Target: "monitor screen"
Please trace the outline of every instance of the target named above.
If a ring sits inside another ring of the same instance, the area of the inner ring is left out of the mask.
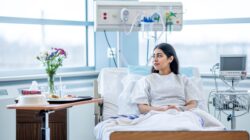
[[[243,56],[221,56],[220,59],[220,71],[246,71],[246,55],[241,55]]]

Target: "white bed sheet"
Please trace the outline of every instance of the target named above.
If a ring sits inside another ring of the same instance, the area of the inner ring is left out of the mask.
[[[210,115],[206,112],[200,109],[195,109],[191,111],[179,112],[176,110],[169,110],[165,112],[160,112],[152,111],[148,113],[145,115],[140,115],[138,118],[120,117],[114,119],[112,118],[102,122],[97,125],[94,130],[95,135],[97,140],[109,140],[110,136],[111,133],[117,131],[181,131],[179,130],[190,131],[194,130],[197,131],[207,131],[211,130],[212,131],[225,130],[225,129],[224,125],[220,123],[217,119]]]

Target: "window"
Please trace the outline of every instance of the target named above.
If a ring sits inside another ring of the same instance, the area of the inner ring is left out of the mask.
[[[169,34],[168,41],[171,44],[175,47],[179,57],[181,65],[191,65],[199,67],[201,72],[209,72],[209,70],[214,64],[219,62],[219,56],[222,54],[245,54],[250,51],[246,51],[250,48],[250,41],[247,34],[249,34],[250,28],[250,24],[222,24],[220,25],[205,25],[185,26],[181,32],[177,32]],[[248,60],[250,63],[249,59]]]
[[[166,42],[166,41],[174,46],[177,52],[181,66],[186,66],[186,65],[198,67],[202,73],[210,73],[210,69],[214,64],[219,62],[219,56],[222,54],[248,54],[248,62],[250,62],[250,39],[249,41],[250,24],[249,20],[250,14],[250,10],[245,6],[250,4],[250,2],[246,0],[241,0],[240,2],[235,0],[229,1],[221,0],[223,1],[205,0],[201,1],[195,0],[187,0],[183,1],[184,15],[184,23],[183,30],[178,32],[169,32],[163,36],[161,38],[159,42]],[[140,55],[140,64],[146,64],[146,51],[145,47],[149,45],[149,54],[152,54],[152,50],[155,45],[153,39],[147,44],[147,40],[142,37],[142,33],[139,34],[140,42]],[[248,71],[250,71],[250,66],[248,66]],[[151,32],[152,36],[155,34]],[[158,36],[161,33],[157,33]]]
[[[94,66],[94,44],[91,42],[94,40],[93,21],[93,17],[91,21],[87,20],[86,15],[87,10],[85,9],[86,5],[84,0],[76,0],[72,1],[62,0],[40,0],[36,1],[30,0],[4,0],[0,2],[0,43],[1,41],[0,50],[0,57],[1,55],[0,64],[0,71],[17,70],[35,68],[40,68],[42,67],[40,62],[36,60],[36,57],[43,48],[48,48],[53,47],[65,49],[68,54],[68,58],[64,62],[63,67],[79,67]],[[93,3],[89,3],[88,10],[93,10]]]
[[[72,1],[66,0],[23,0],[1,0],[0,9],[0,16],[14,17],[29,18],[39,18],[43,17],[45,19],[53,19],[68,20],[72,20],[83,21],[85,18],[85,0],[76,0]]]

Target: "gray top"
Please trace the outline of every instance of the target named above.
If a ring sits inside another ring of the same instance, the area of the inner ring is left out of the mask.
[[[188,101],[193,100],[199,100],[199,89],[186,77],[172,73],[171,73],[167,75],[161,75],[157,73],[153,73],[141,79],[137,82],[135,87],[133,91],[132,90],[131,99],[132,103],[141,104],[146,104],[154,106],[173,105],[180,106],[184,106]]]

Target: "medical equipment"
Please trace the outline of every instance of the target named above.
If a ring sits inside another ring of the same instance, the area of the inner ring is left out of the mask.
[[[148,2],[114,1],[96,1],[95,6],[95,23],[94,21],[96,31],[119,31],[123,32],[140,31],[167,31],[168,28],[172,31],[181,31],[183,23],[182,16],[183,12],[182,11],[182,4],[179,2]]]
[[[212,72],[214,77],[215,83],[215,90],[210,92],[208,101],[211,103],[213,104],[215,112],[214,111],[214,116],[216,116],[216,112],[218,112],[218,118],[222,117],[221,116],[221,112],[227,115],[227,120],[232,122],[231,123],[231,129],[235,129],[236,127],[236,117],[249,113],[250,103],[250,97],[248,91],[244,90],[236,90],[235,87],[235,82],[239,83],[239,81],[245,79],[247,75],[246,68],[247,58],[246,60],[246,55],[221,55],[220,58],[220,63],[216,63],[211,69]],[[217,68],[219,71],[219,78],[230,88],[223,90],[219,90],[217,80],[216,80],[218,76],[217,77],[216,72]],[[212,96],[212,101],[209,101]],[[208,106],[209,108],[209,103]]]
[[[249,94],[247,91],[241,90],[228,91],[222,90],[223,91],[219,91],[212,93],[213,95],[213,104],[215,111],[219,112],[217,117],[221,117],[221,112],[227,115],[227,121],[231,121],[231,128],[232,130],[236,129],[236,117],[238,117],[246,114],[249,113],[250,103],[250,99]]]
[[[245,79],[247,74],[246,70],[247,66],[246,67],[247,61],[247,56],[245,55],[221,55],[220,58],[220,78],[227,80],[241,80]]]
[[[94,25],[95,31],[117,31],[116,56],[116,61],[114,57],[112,57],[116,67],[120,67],[123,61],[122,57],[122,53],[120,45],[120,31],[128,35],[132,32],[137,31],[142,31],[143,37],[149,41],[150,39],[154,40],[154,44],[156,45],[158,41],[166,31],[181,31],[183,24],[183,16],[182,3],[178,2],[146,2],[124,1],[96,1],[94,5],[95,6],[94,11]],[[151,31],[155,32],[153,37],[150,34]],[[167,35],[165,35],[165,40],[167,43]],[[159,35],[157,35],[157,31],[161,31]],[[148,57],[145,59],[148,61]]]

